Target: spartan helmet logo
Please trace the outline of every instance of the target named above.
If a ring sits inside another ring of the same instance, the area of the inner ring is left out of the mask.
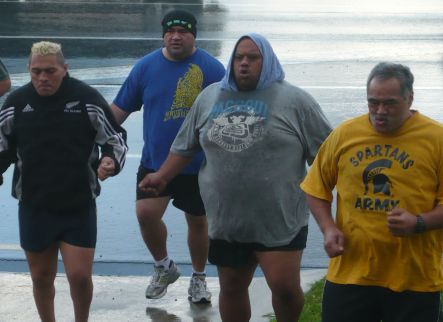
[[[365,186],[365,194],[367,194],[369,189],[369,183],[373,182],[373,188],[374,186],[373,192],[374,194],[380,192],[386,195],[390,196],[391,194],[390,188],[392,187],[392,184],[388,177],[384,174],[380,172],[387,168],[391,168],[392,164],[392,161],[387,159],[382,159],[373,162],[367,166],[363,173],[363,182]]]

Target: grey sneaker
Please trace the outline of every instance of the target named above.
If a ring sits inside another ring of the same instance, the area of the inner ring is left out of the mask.
[[[205,280],[206,276],[207,275],[193,275],[190,281],[190,285],[188,289],[188,299],[193,303],[197,304],[210,303],[211,301],[211,294],[207,288],[207,285]]]
[[[147,288],[145,294],[147,299],[157,299],[161,298],[166,294],[168,285],[173,283],[180,277],[180,272],[178,268],[172,260],[169,268],[167,271],[163,266],[155,267],[154,265],[154,273],[151,279],[150,283]]]

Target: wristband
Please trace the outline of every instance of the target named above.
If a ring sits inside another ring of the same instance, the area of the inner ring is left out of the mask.
[[[422,233],[426,231],[426,224],[422,216],[420,215],[419,214],[416,218],[415,233]]]

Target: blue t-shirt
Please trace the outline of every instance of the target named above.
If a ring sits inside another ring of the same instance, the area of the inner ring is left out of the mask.
[[[197,96],[204,88],[213,83],[221,80],[225,73],[225,69],[221,63],[202,49],[197,48],[193,55],[182,61],[178,62],[167,60],[162,53],[162,49],[155,50],[138,61],[123,84],[113,103],[128,113],[140,110],[143,105],[143,132],[144,144],[141,162],[144,167],[158,170],[169,153],[170,147],[179,129]],[[194,174],[198,173],[204,154],[199,154],[194,159],[181,173],[186,174]]]

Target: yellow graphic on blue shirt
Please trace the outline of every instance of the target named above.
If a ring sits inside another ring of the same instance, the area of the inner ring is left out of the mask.
[[[185,118],[195,100],[198,95],[202,90],[203,84],[203,74],[199,66],[195,64],[191,64],[188,70],[183,77],[178,80],[173,102],[171,107],[169,111],[165,114],[164,119],[165,122],[171,119]]]
[[[351,164],[355,167],[360,167],[363,160],[369,160],[374,159],[363,170],[361,177],[364,189],[362,195],[357,196],[355,202],[355,208],[368,211],[380,211],[385,212],[390,211],[394,208],[400,206],[400,201],[395,196],[395,186],[389,176],[389,173],[393,174],[398,171],[406,171],[413,166],[414,162],[406,151],[402,151],[398,148],[390,145],[381,145],[377,144],[372,147],[366,147],[362,150],[357,151],[354,156],[350,158]]]

